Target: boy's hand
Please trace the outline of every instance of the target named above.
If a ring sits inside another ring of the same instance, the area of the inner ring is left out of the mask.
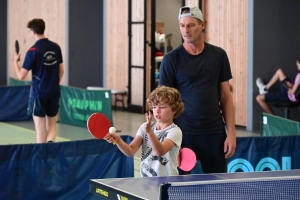
[[[112,133],[107,133],[103,139],[110,143],[114,143],[117,144],[120,140],[120,136],[118,134]]]
[[[151,127],[152,119],[152,113],[149,111],[145,113],[146,118],[145,129],[146,133],[148,133],[152,131]]]

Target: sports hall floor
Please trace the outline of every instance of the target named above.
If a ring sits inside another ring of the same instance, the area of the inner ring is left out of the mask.
[[[0,122],[0,145],[13,144],[22,144],[35,143],[35,134],[33,121],[23,121],[19,122]],[[124,135],[129,135],[134,137],[139,127],[145,120],[145,115],[141,114],[132,113],[124,111],[120,111],[112,111],[113,121],[114,127],[118,130],[120,130],[119,134]],[[93,139],[93,138],[86,128],[59,123],[57,123],[57,135],[56,142],[65,141],[83,140],[88,139]],[[240,127],[236,127],[237,137],[244,137],[255,136],[259,137],[261,135],[257,132],[246,131],[245,128]],[[135,156],[135,177],[139,177],[139,161],[140,149]]]

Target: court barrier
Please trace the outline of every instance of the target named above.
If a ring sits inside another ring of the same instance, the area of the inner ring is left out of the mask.
[[[279,136],[257,137],[237,137],[237,146],[235,154],[230,158],[228,160],[228,172],[243,172],[266,171],[287,170],[296,169],[300,169],[300,161],[299,157],[300,153],[300,135],[295,136]]]
[[[110,121],[113,125],[111,105],[111,90],[90,90],[71,87],[64,86],[60,86],[61,90],[59,122],[62,123],[85,127],[87,126],[87,121],[90,115],[96,112],[100,112],[104,114]]]
[[[260,133],[261,131],[261,136],[279,136],[296,135],[300,135],[300,123],[295,121],[280,117],[272,115],[265,113],[263,113],[261,119],[261,126]]]
[[[0,121],[27,121],[32,119],[31,115],[27,115],[27,108],[28,102],[27,97],[29,96],[30,86],[26,85],[22,85],[24,86],[10,86],[0,87]]]
[[[61,90],[60,107],[58,118],[60,123],[68,124],[77,126],[86,127],[88,117],[95,112],[100,112],[106,116],[110,121],[113,126],[112,112],[111,99],[111,90],[90,90],[72,87],[64,86],[60,86]],[[10,86],[0,87],[0,95],[5,98],[0,98],[0,121],[23,121],[30,120],[33,118],[29,115],[27,115],[28,98],[30,89],[29,82],[21,81],[11,78],[10,79]]]
[[[37,199],[50,200],[54,199],[58,200],[63,199],[78,199],[87,200],[100,199],[89,192],[89,183],[90,179],[120,178],[129,177],[134,177],[134,168],[133,157],[127,157],[119,151],[117,147],[102,140],[91,139],[79,141],[50,143],[40,144],[0,145],[0,199],[8,199],[12,200],[17,199],[28,200]],[[121,136],[126,143],[130,143],[134,139],[130,136]]]
[[[20,86],[31,85],[31,81],[21,81],[17,79],[12,78],[10,77],[9,81],[9,85],[12,86]]]

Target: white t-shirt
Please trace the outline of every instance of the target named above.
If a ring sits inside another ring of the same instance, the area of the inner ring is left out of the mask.
[[[178,175],[177,164],[177,156],[178,156],[182,140],[182,132],[180,128],[176,125],[174,123],[162,130],[156,130],[157,122],[152,122],[152,129],[161,143],[167,138],[173,141],[175,145],[173,146],[171,150],[164,155],[160,157],[156,156],[153,151],[147,134],[144,127],[145,123],[141,125],[136,135],[143,138],[141,157],[140,172],[142,177],[165,176],[174,175]]]

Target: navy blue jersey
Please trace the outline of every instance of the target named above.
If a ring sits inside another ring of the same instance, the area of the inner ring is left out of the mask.
[[[22,67],[28,70],[32,70],[32,84],[31,91],[30,95],[35,98],[44,99],[50,99],[59,98],[60,96],[59,76],[60,70],[59,66],[63,61],[60,47],[55,43],[50,41],[46,38],[39,40],[27,51],[24,62]]]
[[[220,111],[219,96],[219,84],[232,78],[229,61],[226,53],[222,48],[205,43],[205,46],[202,52],[198,55],[192,55],[187,52],[182,45],[165,55],[160,66],[160,80],[159,85],[163,85],[177,88],[181,94],[185,109],[184,111],[174,122],[182,129],[183,133],[196,134],[216,132],[224,132],[224,122]]]

